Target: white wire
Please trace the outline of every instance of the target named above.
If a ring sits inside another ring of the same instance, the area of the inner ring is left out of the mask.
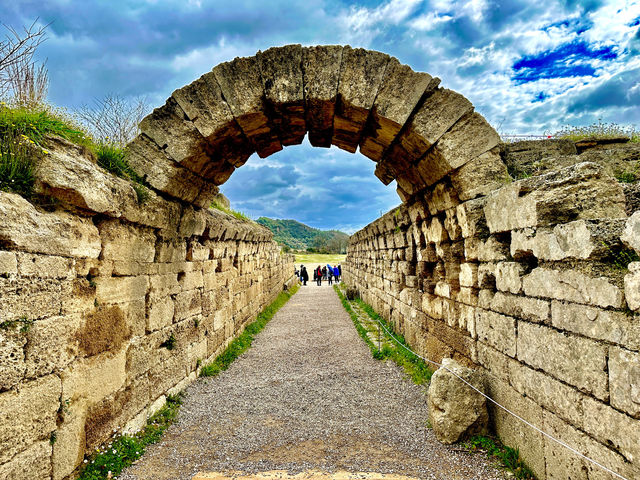
[[[607,472],[622,480],[630,480],[583,454],[574,448],[537,427],[488,396],[463,378],[445,366],[439,363],[426,358],[414,352],[406,346],[396,339],[395,335],[388,330],[382,322],[374,318],[374,319],[387,333],[396,343],[412,354],[426,362],[433,364],[445,369],[468,386],[481,395],[486,399],[544,436],[564,447],[584,459],[592,463]]]

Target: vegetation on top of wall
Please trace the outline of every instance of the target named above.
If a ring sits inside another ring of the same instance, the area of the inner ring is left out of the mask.
[[[568,139],[574,141],[590,138],[600,139],[614,137],[628,137],[630,141],[635,143],[640,142],[640,131],[633,126],[625,127],[615,123],[606,123],[600,121],[587,126],[575,127],[577,126],[566,126],[553,134],[554,138]]]
[[[216,209],[233,216],[239,220],[248,221],[252,221],[250,217],[239,211],[234,210],[214,200],[211,204],[210,208]]]
[[[115,144],[107,143],[95,144],[94,150],[96,155],[98,165],[117,176],[131,181],[139,204],[143,204],[149,199],[150,195],[148,190],[145,185],[144,179],[137,174],[131,167],[126,159],[126,154],[125,149],[120,147]]]
[[[243,333],[233,340],[225,350],[211,363],[202,367],[200,374],[201,377],[210,377],[218,375],[221,371],[226,370],[234,360],[250,347],[255,337],[266,325],[271,320],[275,314],[299,289],[299,285],[295,285],[288,290],[281,292],[276,299],[261,312],[257,317],[255,321],[247,325]]]
[[[146,427],[135,435],[122,435],[117,437],[97,451],[95,455],[85,459],[85,465],[80,474],[78,480],[103,480],[117,477],[123,470],[143,455],[146,447],[151,444],[158,442],[165,430],[174,422],[183,398],[183,392],[175,395],[168,395],[165,405],[156,413],[148,419]]]

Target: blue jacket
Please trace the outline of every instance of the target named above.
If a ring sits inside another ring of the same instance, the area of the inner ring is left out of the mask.
[[[339,276],[339,271],[337,266],[333,268],[333,275],[337,277]]]

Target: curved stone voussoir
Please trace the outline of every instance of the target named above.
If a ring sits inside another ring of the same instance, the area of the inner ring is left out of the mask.
[[[265,96],[270,108],[270,117],[283,146],[302,143],[306,132],[304,94],[302,68],[302,45],[287,45],[287,46],[271,48],[263,52],[259,52],[257,56],[264,85]]]
[[[210,163],[219,164],[226,162],[236,167],[243,165],[254,151],[253,146],[243,134],[223,96],[214,74],[209,72],[190,84],[173,92],[172,96],[177,102],[209,145],[208,151],[212,153]]]
[[[214,67],[213,72],[222,92],[223,96],[244,133],[250,141],[260,157],[264,158],[282,149],[282,146],[275,130],[268,117],[265,107],[265,100],[264,87],[260,72],[258,61],[255,57],[237,58],[230,62],[225,62]]]
[[[130,166],[154,188],[171,196],[187,202],[203,205],[201,193],[207,188],[217,192],[217,187],[211,185],[207,187],[208,182],[180,165],[170,158],[149,138],[141,134],[128,145],[126,151],[126,158]]]
[[[379,52],[360,49],[354,49],[349,46],[345,46],[342,55],[342,60],[334,124],[332,143],[342,149],[354,153],[358,146],[366,122],[381,84],[386,67],[390,59],[388,55]]]
[[[397,59],[391,58],[386,68],[380,89],[375,99],[360,145],[360,153],[377,162],[381,159],[384,151],[388,148],[425,94],[436,89],[440,79],[433,79],[428,73],[415,72],[409,67],[400,63]]]
[[[142,120],[139,126],[141,132],[151,139],[172,158],[176,161],[195,172],[201,172],[209,161],[206,151],[206,142],[204,138],[187,117],[185,113],[174,98],[170,97],[162,107],[157,108],[149,115]]]
[[[339,46],[304,47],[302,65],[304,84],[304,91],[306,107],[306,123],[309,134],[309,142],[316,147],[330,148],[333,134],[333,125],[343,47]]]

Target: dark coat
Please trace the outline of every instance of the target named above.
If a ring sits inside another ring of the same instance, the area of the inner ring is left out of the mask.
[[[303,266],[301,273],[301,278],[303,281],[307,281],[309,280],[309,276],[307,271],[305,266],[304,268]]]

